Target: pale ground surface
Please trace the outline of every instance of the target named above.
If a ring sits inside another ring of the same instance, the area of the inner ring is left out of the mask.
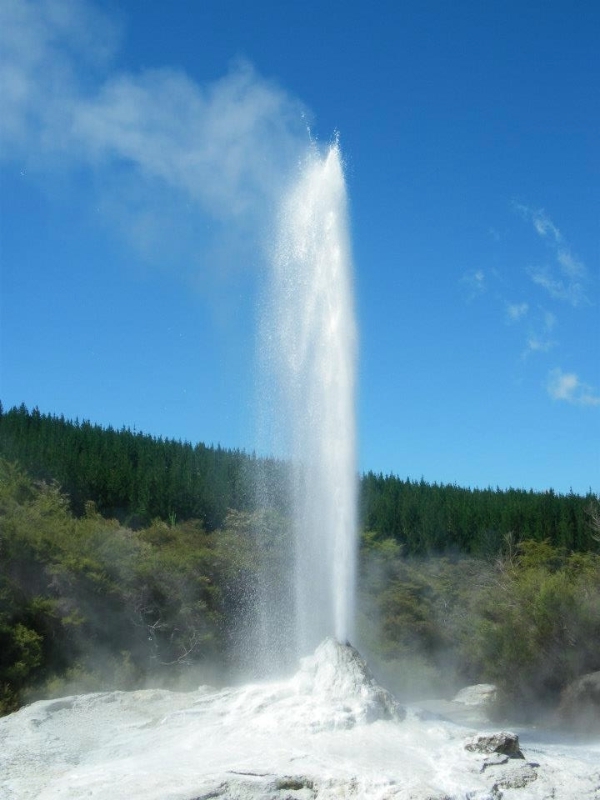
[[[514,798],[583,800],[600,799],[600,742],[573,744],[535,741],[535,734],[520,737],[525,759],[504,759],[466,751],[464,745],[475,729],[409,709],[407,714],[371,679],[356,651],[328,640],[309,658],[303,660],[300,671],[289,681],[217,691],[206,688],[187,694],[153,690],[91,694],[35,703],[0,720],[0,799],[5,800],[193,800],[224,798],[235,800],[362,798],[408,800],[497,800]]]

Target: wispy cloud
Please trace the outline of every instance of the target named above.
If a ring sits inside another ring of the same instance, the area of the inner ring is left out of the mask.
[[[207,87],[199,86],[182,73],[169,70],[148,71],[139,76],[119,75],[106,82],[94,97],[79,100],[71,116],[71,136],[84,154],[95,161],[127,161],[143,179],[158,180],[182,191],[218,217],[238,217],[249,212],[257,201],[269,201],[282,173],[282,161],[286,162],[301,138],[307,144],[300,104],[274,85],[260,78],[248,63],[240,63],[222,79]]]
[[[526,357],[531,354],[536,353],[544,353],[550,351],[555,346],[556,342],[551,339],[532,332],[527,336],[526,348],[523,354]]]
[[[576,374],[563,372],[561,368],[557,368],[552,370],[549,374],[547,382],[547,390],[549,394],[554,400],[567,402],[567,403],[580,406],[600,406],[600,394],[586,383],[582,382]]]
[[[465,272],[461,278],[461,283],[467,287],[469,291],[468,299],[471,300],[485,292],[487,287],[485,272],[481,269]]]
[[[585,276],[586,272],[584,265],[566,248],[559,247],[557,251],[557,260],[563,271],[566,275],[573,278]]]
[[[555,315],[547,311],[540,311],[531,323],[527,337],[526,346],[522,355],[524,359],[533,354],[548,352],[556,346],[557,341],[551,336],[556,324],[556,319]]]
[[[241,241],[254,238],[269,215],[287,176],[309,144],[305,109],[297,99],[257,73],[249,63],[236,63],[221,80],[201,85],[181,71],[168,69],[145,70],[134,74],[115,70],[113,56],[119,45],[119,30],[93,5],[85,0],[4,0],[0,7],[0,77],[4,91],[0,130],[3,158],[15,160],[38,176],[50,167],[95,169],[96,204],[142,252],[152,253],[160,239],[172,243],[175,219],[181,218],[183,209],[212,220],[214,231],[227,224],[227,235],[222,237],[230,244],[233,230]]]
[[[546,353],[556,346],[556,340],[551,336],[557,320],[554,314],[544,309],[531,310],[527,302],[505,304],[506,319],[509,324],[522,324],[526,319],[528,330],[525,347],[522,353],[522,359],[537,353]]]
[[[515,304],[506,304],[506,312],[507,318],[509,322],[516,322],[522,319],[527,315],[529,310],[529,305],[525,302]]]
[[[4,0],[0,5],[0,80],[2,87],[2,114],[0,120],[3,158],[26,157],[31,164],[38,161],[43,151],[63,149],[68,153],[70,144],[69,121],[71,110],[84,90],[80,75],[84,73],[93,78],[109,68],[119,42],[119,28],[93,4],[76,0]]]
[[[552,298],[566,302],[572,306],[576,307],[589,302],[586,293],[583,283],[577,280],[563,279],[557,276],[556,272],[550,268],[546,267],[535,267],[528,270],[530,276],[533,282],[547,291]]]
[[[565,302],[572,306],[576,307],[589,302],[586,292],[587,272],[585,265],[574,255],[560,230],[547,215],[543,209],[532,209],[524,205],[516,205],[517,209],[522,216],[531,223],[539,236],[546,241],[552,253],[554,263],[550,265],[536,266],[530,267],[528,271],[533,282],[542,288],[554,299]]]
[[[536,231],[543,238],[549,239],[559,245],[562,241],[562,235],[559,230],[549,218],[543,209],[536,210],[530,209],[526,206],[520,205],[518,207],[525,217],[530,219],[533,224]]]

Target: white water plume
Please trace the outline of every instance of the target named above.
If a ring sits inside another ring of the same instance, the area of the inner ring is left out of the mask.
[[[346,189],[339,145],[335,142],[324,156],[312,149],[296,181],[285,196],[279,214],[273,254],[270,293],[263,322],[262,345],[274,385],[271,409],[275,417],[274,427],[282,440],[292,464],[291,496],[295,542],[294,567],[295,597],[292,621],[297,656],[311,651],[324,637],[332,635],[342,642],[352,637],[356,567],[357,481],[355,426],[355,370],[357,345]]]

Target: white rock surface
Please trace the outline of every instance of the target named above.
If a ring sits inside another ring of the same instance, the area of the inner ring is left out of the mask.
[[[475,684],[464,688],[459,691],[454,698],[453,702],[470,706],[485,706],[491,703],[495,700],[497,693],[497,687],[493,684]]]
[[[216,691],[205,688],[186,694],[152,690],[90,694],[34,703],[0,720],[0,799],[5,800],[197,800],[220,797],[235,800],[299,800],[357,798],[380,800],[497,800],[514,798],[584,800],[600,799],[600,742],[577,746],[521,742],[523,761],[466,751],[465,743],[475,732],[449,722],[404,712],[386,691],[377,686],[356,651],[328,640],[309,659],[304,659],[298,673],[288,681]]]

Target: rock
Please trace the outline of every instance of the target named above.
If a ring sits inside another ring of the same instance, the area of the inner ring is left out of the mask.
[[[531,764],[524,764],[524,765],[516,767],[506,773],[495,785],[501,789],[523,789],[531,783],[537,780],[538,775],[535,767]]]
[[[498,753],[513,758],[523,759],[524,757],[520,749],[518,736],[514,733],[502,731],[497,733],[487,734],[478,734],[465,742],[465,749],[474,752],[480,752],[485,754]]]
[[[563,692],[558,712],[559,717],[562,723],[576,729],[580,732],[593,734],[600,732],[600,671],[585,674],[569,685]]]
[[[278,798],[280,796],[286,800],[313,800],[317,795],[317,791],[313,780],[305,776],[296,776],[294,777],[286,776],[277,779],[273,787]]]
[[[501,766],[509,762],[509,756],[504,754],[495,752],[485,758],[481,768],[481,772],[483,772],[487,769],[491,767]]]
[[[468,686],[460,690],[453,699],[453,702],[475,707],[488,706],[492,704],[495,700],[497,695],[497,687],[493,684],[475,684],[477,685]]]

